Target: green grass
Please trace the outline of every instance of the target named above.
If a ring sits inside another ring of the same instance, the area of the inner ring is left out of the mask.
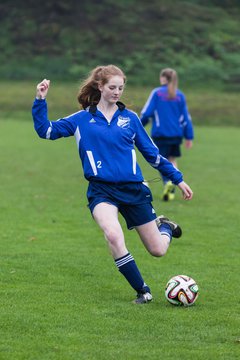
[[[17,117],[0,122],[0,157],[1,161],[0,182],[0,211],[1,297],[0,360],[29,360],[130,359],[189,359],[229,360],[238,359],[240,355],[239,310],[239,201],[239,172],[240,128],[222,127],[196,127],[196,140],[190,152],[183,149],[183,156],[179,162],[179,166],[194,191],[194,199],[190,202],[183,202],[179,191],[173,203],[164,203],[159,200],[162,187],[161,182],[150,182],[156,211],[174,218],[182,225],[184,234],[181,240],[173,241],[167,255],[160,259],[153,258],[146,252],[134,231],[128,231],[122,219],[127,244],[141,270],[146,281],[152,288],[154,301],[146,306],[134,306],[131,302],[135,294],[115,267],[102,234],[90,216],[85,195],[87,184],[83,177],[74,139],[67,139],[51,142],[40,140],[34,132],[30,113],[25,113],[25,121],[18,121]],[[201,292],[195,306],[189,308],[179,308],[168,304],[164,297],[164,287],[169,278],[177,274],[191,275],[198,283]],[[158,178],[158,173],[139,157],[145,178],[149,180]]]
[[[205,125],[212,126],[240,126],[239,115],[240,111],[239,92],[227,92],[220,89],[198,89],[188,88],[183,90],[186,96],[188,105],[194,124],[201,126]],[[26,120],[29,116],[29,110],[31,107],[33,99],[35,95],[35,90],[37,82],[33,81],[5,82],[1,80],[0,85],[1,100],[0,98],[0,119],[7,119]],[[59,117],[71,114],[79,109],[79,105],[77,102],[77,94],[80,83],[80,81],[65,83],[52,81],[50,90],[48,96],[49,114],[50,118],[56,119]],[[147,99],[153,87],[140,87],[132,86],[130,78],[127,84],[122,100],[129,107],[139,114]],[[155,87],[159,86],[157,78]]]

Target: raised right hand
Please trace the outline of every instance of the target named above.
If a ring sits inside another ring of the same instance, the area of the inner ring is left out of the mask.
[[[37,85],[36,92],[36,98],[39,99],[45,99],[47,95],[49,88],[50,84],[50,80],[45,79],[43,80]]]

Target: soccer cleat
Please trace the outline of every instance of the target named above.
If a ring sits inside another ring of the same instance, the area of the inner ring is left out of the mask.
[[[132,302],[135,304],[145,304],[150,302],[150,300],[151,302],[153,298],[151,294],[152,293],[147,292],[145,293],[139,293],[137,294],[137,298]]]
[[[174,192],[175,188],[174,184],[170,181],[169,181],[165,184],[162,197],[163,202],[164,201],[170,201],[174,199],[175,197],[175,196]]]
[[[161,224],[166,224],[170,225],[170,226],[172,230],[172,236],[176,238],[180,238],[182,235],[182,230],[178,224],[170,220],[162,215],[161,215],[156,218],[156,223],[158,227],[159,228]]]
[[[168,200],[170,201],[174,200],[175,196],[175,194],[176,193],[172,192],[168,194]]]

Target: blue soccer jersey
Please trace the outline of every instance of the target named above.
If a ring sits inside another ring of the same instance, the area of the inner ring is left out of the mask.
[[[63,137],[75,136],[77,146],[81,160],[85,178],[90,181],[93,180],[97,181],[121,183],[126,182],[143,182],[143,176],[140,168],[137,162],[135,147],[140,151],[148,163],[170,179],[176,185],[183,180],[181,172],[175,168],[172,164],[159,154],[159,151],[148,135],[143,126],[136,113],[127,109],[122,103],[118,102],[118,109],[109,123],[96,106],[92,106],[85,110],[81,110],[69,116],[60,119],[56,121],[49,121],[46,100],[41,100],[35,99],[32,109],[32,113],[35,130],[41,138],[53,140]]]
[[[189,114],[184,94],[178,89],[176,93],[176,97],[172,98],[169,98],[168,93],[168,88],[166,84],[153,90],[150,95],[146,103],[141,112],[141,116],[140,117],[141,121],[144,126],[152,119],[152,123],[151,136],[155,138],[167,137],[184,138],[188,140],[193,140],[194,136],[193,128],[190,114]]]

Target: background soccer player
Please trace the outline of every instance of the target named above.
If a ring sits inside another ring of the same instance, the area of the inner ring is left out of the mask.
[[[190,115],[188,111],[185,95],[178,88],[178,77],[176,71],[173,69],[168,68],[162,70],[160,74],[160,81],[161,87],[155,88],[151,93],[141,113],[141,121],[144,126],[148,123],[151,118],[152,121],[151,136],[155,144],[158,146],[160,154],[166,158],[177,168],[177,163],[176,158],[181,157],[181,152],[180,145],[185,137],[185,145],[188,149],[192,147],[192,141],[194,137],[193,127]],[[163,173],[162,176],[164,187],[162,198],[164,201],[173,200],[175,195],[175,187],[172,181],[166,176]]]

